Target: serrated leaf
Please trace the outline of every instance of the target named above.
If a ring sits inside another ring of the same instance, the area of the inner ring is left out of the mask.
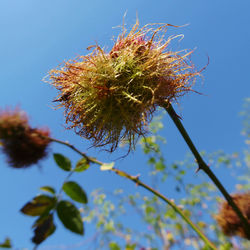
[[[6,238],[4,242],[0,244],[0,248],[12,248],[11,241],[9,238]]]
[[[60,201],[57,206],[57,213],[59,218],[65,227],[71,231],[75,233],[83,235],[84,233],[84,229],[82,219],[79,211],[71,202],[67,201]]]
[[[54,159],[57,165],[62,169],[66,171],[70,171],[71,169],[71,162],[68,158],[61,154],[57,153],[53,154]]]
[[[84,204],[88,202],[87,196],[85,192],[81,187],[80,185],[75,182],[71,181],[64,183],[63,187],[63,191],[72,199],[75,201],[79,202]]]
[[[114,166],[115,163],[113,162],[109,163],[105,163],[101,165],[100,170],[104,171],[111,170]]]
[[[31,216],[39,216],[50,210],[54,207],[56,203],[56,199],[53,197],[45,195],[40,195],[36,197],[31,201],[25,204],[20,211],[25,214]]]
[[[86,170],[90,167],[89,161],[85,158],[83,158],[78,161],[74,170],[76,172],[82,172]]]
[[[50,214],[45,217],[41,218],[38,219],[35,223],[34,235],[31,241],[37,245],[38,245],[55,232],[56,228],[53,221],[53,214]]]
[[[55,194],[56,193],[54,188],[53,188],[49,186],[42,186],[44,187],[40,187],[40,190],[51,193],[51,194]]]

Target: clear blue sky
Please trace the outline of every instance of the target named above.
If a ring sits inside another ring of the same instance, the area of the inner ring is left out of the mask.
[[[111,38],[120,30],[111,28],[121,24],[123,15],[127,12],[126,21],[128,29],[134,24],[137,14],[142,25],[149,23],[168,23],[176,25],[190,24],[180,29],[170,29],[170,34],[184,34],[184,39],[176,46],[181,49],[196,49],[192,59],[199,69],[206,64],[209,56],[210,62],[204,73],[204,81],[198,82],[194,89],[205,94],[201,95],[192,93],[180,100],[180,106],[176,107],[178,112],[183,118],[184,124],[199,149],[210,152],[220,149],[224,149],[228,152],[233,152],[239,150],[243,147],[242,139],[240,135],[241,123],[238,114],[242,107],[243,99],[249,96],[250,92],[249,74],[250,42],[250,17],[249,13],[250,5],[250,0],[235,1],[231,0],[210,1],[192,0],[163,0],[157,1],[141,0],[113,1],[56,0],[0,0],[0,7],[0,87],[0,107],[13,106],[20,104],[22,108],[28,112],[33,126],[45,125],[50,127],[54,137],[70,141],[86,152],[90,145],[87,141],[75,136],[73,132],[63,130],[63,110],[52,110],[52,101],[56,95],[56,91],[42,80],[49,70],[55,67],[64,60],[68,60],[78,55],[87,53],[86,48],[97,41],[100,46],[112,46]],[[14,246],[31,249],[30,239],[32,235],[31,228],[34,219],[22,215],[18,211],[24,203],[36,195],[40,186],[45,185],[51,185],[58,189],[62,183],[65,173],[58,169],[50,158],[41,162],[42,168],[33,167],[29,170],[13,170],[7,167],[3,156],[0,156],[1,169],[0,182],[1,201],[0,210],[0,242],[7,236],[13,239]],[[91,169],[77,178],[88,193],[94,189],[102,187],[111,190],[117,188],[124,188],[133,191],[134,185],[114,175],[95,169]],[[181,159],[188,150],[170,119],[166,116],[163,134],[167,138],[166,157],[169,163],[176,159]],[[69,245],[85,240],[63,229],[58,221],[58,231],[40,247],[52,245]],[[123,168],[133,174],[142,172],[146,167],[140,152],[136,152],[125,159],[117,162],[115,166]],[[89,154],[95,156],[106,162],[116,159],[118,155],[110,155],[90,148]],[[75,162],[80,157],[60,146],[53,145],[51,152],[63,152]],[[88,225],[86,225],[86,239],[89,235]],[[219,178],[223,179],[223,172],[219,172]],[[229,191],[234,188],[227,183]],[[167,197],[171,197],[171,192],[166,192]]]

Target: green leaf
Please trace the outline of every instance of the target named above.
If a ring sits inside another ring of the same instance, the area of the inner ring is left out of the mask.
[[[184,170],[182,170],[178,173],[181,175],[185,175],[186,173],[186,171]]]
[[[63,187],[63,191],[72,199],[75,201],[79,202],[84,204],[88,202],[87,196],[85,192],[81,187],[80,185],[75,182],[71,181],[64,183]]]
[[[145,210],[146,214],[155,214],[156,212],[155,208],[151,206],[146,206]]]
[[[45,213],[54,208],[56,203],[56,199],[53,197],[45,195],[40,195],[36,197],[31,201],[25,204],[20,211],[25,214],[31,216],[39,216]]]
[[[105,222],[104,227],[104,231],[109,232],[114,232],[115,231],[114,222],[115,221],[111,220],[107,222]]]
[[[78,161],[74,170],[76,172],[82,172],[86,170],[90,167],[89,161],[85,158],[83,158]]]
[[[219,250],[231,250],[233,246],[230,242],[228,242],[224,244],[219,247]]]
[[[58,153],[54,153],[56,154],[53,154],[54,159],[58,166],[62,169],[66,171],[70,171],[71,169],[71,163],[69,159],[63,155]]]
[[[56,228],[53,221],[53,214],[50,214],[45,217],[41,217],[36,221],[34,226],[32,227],[35,227],[34,231],[34,235],[31,241],[37,245],[38,245],[55,232]]]
[[[166,167],[162,161],[160,161],[155,164],[155,169],[159,171],[163,171]]]
[[[40,190],[51,193],[51,194],[55,194],[56,193],[54,188],[53,188],[49,186],[42,186],[44,187],[40,187]]]
[[[4,242],[0,244],[0,248],[12,248],[11,241],[9,238],[6,238]]]
[[[71,203],[67,201],[60,201],[57,206],[57,213],[59,218],[65,227],[71,231],[75,233],[83,235],[84,233],[83,223],[82,220],[79,210]]]
[[[115,242],[110,242],[109,245],[109,249],[112,250],[120,250],[121,249],[117,243]]]
[[[125,246],[125,250],[135,250],[136,248],[136,244],[128,244]]]
[[[105,163],[101,165],[100,170],[104,171],[111,170],[114,166],[115,163],[113,162],[109,163]]]

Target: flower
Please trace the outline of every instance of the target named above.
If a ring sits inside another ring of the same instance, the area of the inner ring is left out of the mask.
[[[225,200],[221,205],[219,213],[216,217],[216,219],[224,234],[228,236],[238,235],[239,236],[245,238],[250,239],[246,234],[242,225],[241,221],[232,208]],[[248,221],[249,224],[250,222],[250,192],[246,192],[248,193],[240,194],[236,194],[232,195],[232,198],[235,203],[239,208]]]
[[[147,131],[147,125],[151,120],[153,114],[159,104],[165,100],[172,101],[190,91],[195,78],[200,72],[195,72],[193,66],[187,59],[191,52],[174,52],[167,49],[169,44],[173,37],[171,37],[164,41],[164,37],[168,24],[162,26],[146,25],[140,29],[137,21],[128,35],[124,27],[112,49],[108,52],[96,45],[88,48],[94,48],[93,52],[85,56],[80,56],[74,60],[67,61],[61,68],[51,70],[49,74],[50,83],[60,91],[58,97],[55,101],[59,102],[58,107],[64,107],[66,119],[67,128],[74,129],[77,134],[92,141],[92,145],[96,147],[107,146],[112,153],[117,147],[120,141],[124,140],[128,142],[129,146],[129,150],[133,148],[139,136],[145,135]]]
[[[28,118],[25,112],[16,109],[12,111],[10,110],[0,111],[0,141],[2,145],[2,150],[7,156],[9,165],[14,168],[25,168],[31,165],[36,163],[47,155],[47,148],[50,141],[44,137],[48,137],[50,133],[49,129],[42,128],[31,128],[28,122]]]

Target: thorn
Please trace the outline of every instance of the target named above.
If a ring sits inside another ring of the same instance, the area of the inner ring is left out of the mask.
[[[140,185],[138,183],[140,174],[135,175],[137,176],[132,176],[133,180],[136,182],[136,186]]]
[[[195,172],[196,173],[198,173],[201,169],[202,168],[198,167]]]

